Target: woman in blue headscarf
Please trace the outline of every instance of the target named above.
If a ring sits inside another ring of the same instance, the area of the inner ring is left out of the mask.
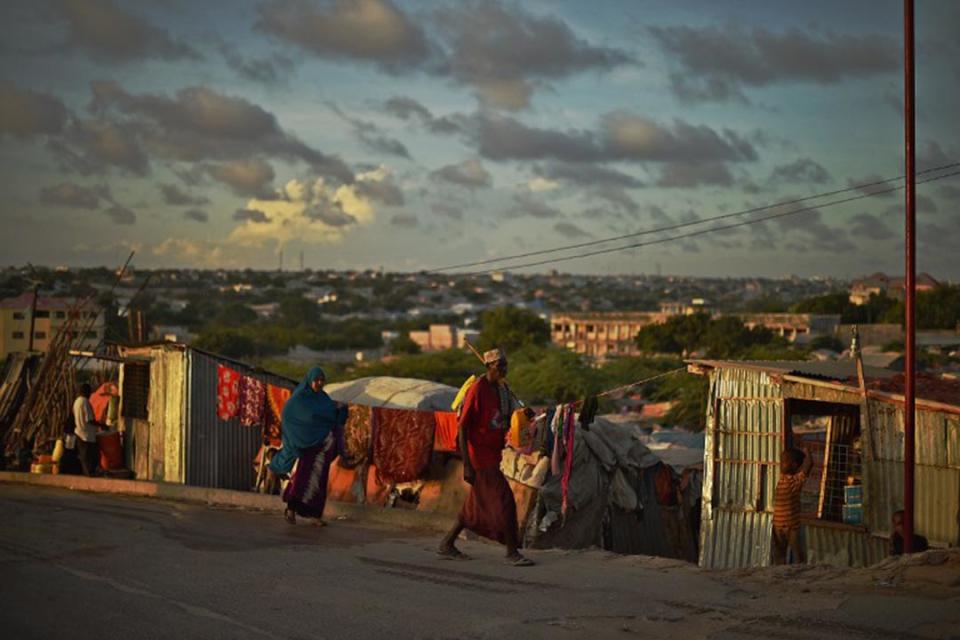
[[[322,518],[325,505],[330,464],[343,450],[343,427],[347,417],[347,407],[334,402],[323,389],[326,375],[320,367],[313,367],[294,391],[282,410],[281,431],[282,448],[270,463],[271,470],[280,475],[290,474],[296,461],[296,468],[283,494],[283,499],[286,504],[285,517],[291,523],[295,523],[297,513],[304,517],[316,518],[319,525],[324,525]]]

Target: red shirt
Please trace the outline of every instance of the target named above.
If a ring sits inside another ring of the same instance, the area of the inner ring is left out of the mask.
[[[478,379],[467,392],[464,399],[458,425],[460,429],[467,428],[467,438],[470,460],[476,470],[480,470],[499,467],[507,431],[503,424],[509,425],[509,420],[501,420],[501,405],[498,385],[491,382],[484,376]]]

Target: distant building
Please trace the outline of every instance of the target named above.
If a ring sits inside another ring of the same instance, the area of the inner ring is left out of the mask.
[[[477,330],[460,329],[452,325],[436,324],[430,326],[428,330],[409,331],[408,337],[418,345],[422,351],[439,351],[451,349],[455,347],[462,348],[467,340],[474,340],[479,333]]]
[[[68,315],[78,314],[75,332],[83,331],[83,336],[76,336],[78,342],[76,346],[83,350],[94,350],[104,338],[105,318],[103,310],[93,302],[89,302],[81,308],[75,308],[78,303],[75,299],[39,296],[36,301],[36,307],[33,325],[33,351],[46,352],[53,338],[68,321]],[[29,336],[34,293],[26,293],[16,297],[0,300],[0,357],[6,357],[9,353],[27,351],[30,345]]]
[[[893,299],[902,300],[904,296],[905,286],[905,279],[901,277],[892,277],[880,271],[864,278],[856,280],[851,284],[849,299],[851,303],[858,305],[867,304],[871,296],[884,294]],[[926,272],[917,275],[915,286],[916,292],[933,290],[940,283]]]
[[[651,324],[661,324],[667,320],[668,314],[652,312],[605,312],[603,313],[577,313],[555,314],[550,318],[551,339],[554,344],[575,352],[594,357],[602,357],[629,355],[640,355],[634,339],[640,329]]]
[[[712,313],[711,307],[705,299],[701,298],[694,298],[689,303],[683,302],[660,302],[660,309],[661,313],[668,316],[685,315],[693,315],[699,313]]]
[[[822,314],[767,313],[737,315],[749,329],[760,325],[771,330],[778,335],[792,342],[804,343],[817,336],[828,335],[832,336],[836,334],[840,321],[840,315]]]

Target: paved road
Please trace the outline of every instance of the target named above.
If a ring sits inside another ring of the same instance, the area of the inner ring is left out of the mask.
[[[505,566],[497,546],[467,541],[462,546],[474,559],[467,561],[444,561],[434,557],[435,538],[341,520],[322,530],[306,524],[289,526],[279,516],[209,508],[164,501],[83,494],[47,488],[0,484],[0,635],[6,638],[392,638],[645,638],[776,638],[783,640],[818,638],[947,638],[960,633],[960,591],[930,594],[873,586],[857,589],[787,577],[775,584],[733,572],[710,574],[672,560],[615,556],[599,552],[531,552],[539,566],[524,569]]]

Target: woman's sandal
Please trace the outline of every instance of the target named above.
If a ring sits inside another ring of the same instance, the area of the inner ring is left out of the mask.
[[[437,549],[437,555],[443,559],[452,560],[468,560],[471,558],[466,554],[465,554],[455,547],[450,547],[449,549],[443,548]]]
[[[507,557],[506,559],[507,563],[515,567],[523,567],[534,566],[535,562],[524,556],[520,554],[516,554],[518,555]]]
[[[294,510],[289,508],[284,510],[284,517],[286,521],[290,524],[296,524],[296,514]]]

